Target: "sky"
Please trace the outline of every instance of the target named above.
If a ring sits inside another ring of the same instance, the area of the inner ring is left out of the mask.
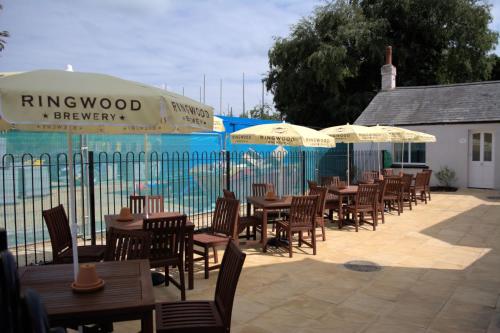
[[[285,37],[289,34],[291,26],[302,18],[310,15],[315,7],[324,2],[320,0],[158,0],[93,0],[81,1],[53,0],[49,1],[31,0],[3,0],[3,10],[0,14],[0,29],[9,31],[6,47],[0,54],[0,72],[21,71],[40,69],[64,69],[70,63],[75,71],[104,73],[168,89],[199,101],[205,74],[205,94],[201,93],[201,100],[214,108],[216,114],[220,113],[220,83],[222,79],[222,112],[226,113],[231,108],[236,116],[243,110],[243,73],[245,73],[245,110],[249,109],[262,102],[262,80],[269,68],[267,54],[276,36]],[[490,0],[494,19],[489,27],[500,32],[500,0]],[[272,94],[264,93],[265,102],[272,104]],[[500,55],[500,45],[495,52]]]

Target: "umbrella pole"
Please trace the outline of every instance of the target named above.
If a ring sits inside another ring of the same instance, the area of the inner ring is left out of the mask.
[[[378,164],[378,168],[379,178],[380,176],[381,167],[380,160],[380,149],[379,142],[377,142],[377,156]]]
[[[350,164],[349,147],[350,145],[351,144],[347,143],[347,185],[350,186]]]
[[[148,135],[146,134],[145,133],[144,138],[145,166],[145,186],[146,184],[145,193],[146,198],[145,203],[145,212],[146,216],[149,216],[149,201],[147,197],[147,192],[149,188],[149,172],[148,153]]]
[[[78,226],[76,220],[76,211],[75,202],[76,198],[75,191],[74,175],[73,156],[73,152],[72,135],[69,131],[67,134],[68,158],[68,167],[67,169],[69,173],[69,189],[70,193],[69,198],[69,219],[71,228],[72,236],[72,248],[73,262],[74,278],[76,282],[76,280],[78,273],[78,259],[77,240]]]

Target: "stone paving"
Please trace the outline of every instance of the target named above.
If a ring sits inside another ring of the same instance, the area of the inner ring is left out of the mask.
[[[497,191],[464,189],[452,194],[434,193],[428,205],[420,204],[410,212],[407,207],[401,217],[395,213],[386,215],[386,223],[373,232],[370,226],[363,226],[357,234],[351,226],[338,231],[336,224],[328,223],[327,242],[318,241],[318,255],[313,256],[311,249],[295,247],[293,259],[284,250],[271,248],[265,255],[257,247],[243,246],[247,256],[236,294],[232,320],[232,332],[251,333],[282,332],[393,332],[500,332],[500,200],[488,199],[488,196],[499,196]],[[211,271],[210,279],[204,280],[200,265],[195,276],[195,289],[187,292],[187,299],[213,299],[217,271]],[[381,270],[372,272],[358,272],[346,269],[343,264],[353,260],[371,261],[381,266]],[[180,294],[175,287],[155,287],[156,301],[171,301],[180,299]],[[115,323],[115,332],[138,332],[140,326],[138,322]]]

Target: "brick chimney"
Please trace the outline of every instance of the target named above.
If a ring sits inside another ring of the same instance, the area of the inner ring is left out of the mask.
[[[384,90],[391,90],[396,88],[396,69],[397,68],[392,65],[392,47],[387,45],[386,50],[386,63],[385,65],[381,67],[381,89]]]

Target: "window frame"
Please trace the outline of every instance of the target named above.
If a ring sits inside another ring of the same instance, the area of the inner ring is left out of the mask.
[[[393,143],[392,147],[393,157],[394,155],[393,164],[400,165],[412,165],[423,166],[427,165],[427,144],[425,143],[419,143],[415,142],[412,144],[423,144],[424,146],[424,162],[415,162],[411,160],[411,148],[412,142],[396,142],[398,143]],[[396,145],[397,145],[399,144],[403,145],[403,153],[405,152],[404,149],[404,145],[408,144],[408,148],[406,152],[408,161],[404,162],[403,154],[401,154],[402,156],[402,160],[397,162],[396,157]]]

